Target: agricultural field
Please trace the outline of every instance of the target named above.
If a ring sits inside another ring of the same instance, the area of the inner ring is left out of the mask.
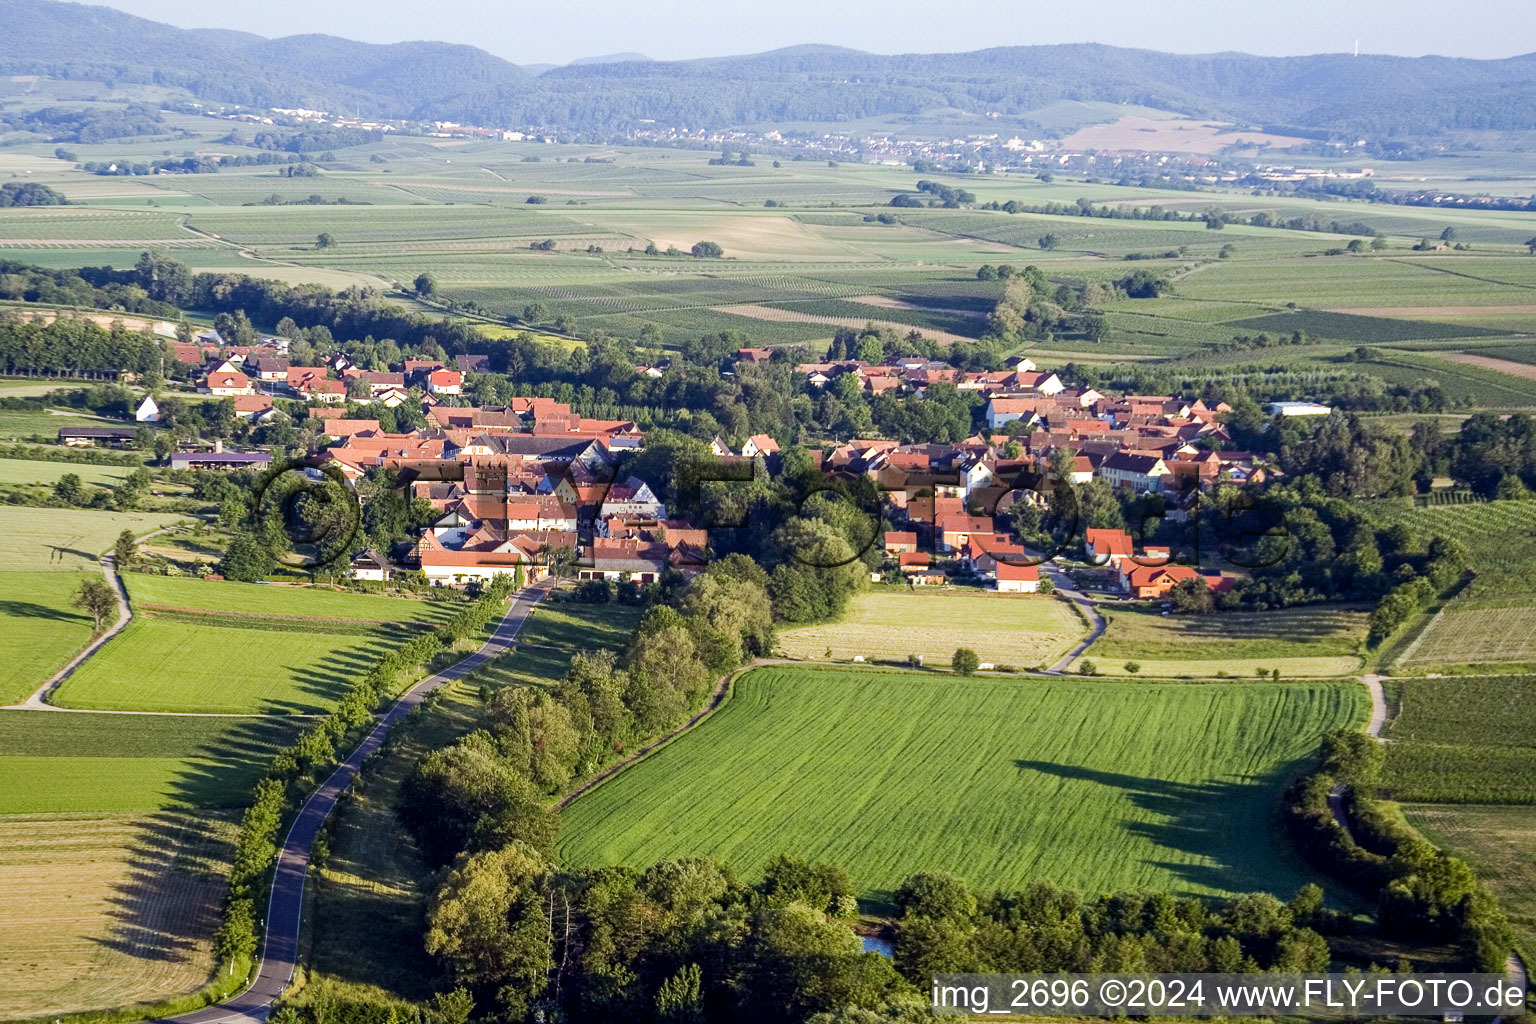
[[[0,705],[19,702],[32,693],[91,639],[93,625],[90,617],[72,606],[71,599],[81,580],[90,577],[90,573],[0,571]]]
[[[926,663],[948,665],[956,647],[971,647],[984,662],[1026,668],[1055,661],[1088,629],[1068,603],[1040,595],[1003,595],[975,592],[915,593],[905,588],[876,587],[855,595],[847,613],[837,623],[789,627],[779,632],[777,648],[784,656],[804,660],[850,660],[857,655],[869,660],[906,660],[908,653],[922,655]]]
[[[546,601],[536,607],[518,635],[516,651],[496,658],[466,677],[464,685],[473,688],[484,686],[493,689],[515,686],[551,687],[565,677],[573,654],[607,649],[621,656],[642,609],[618,604],[592,605],[569,601],[554,603]]]
[[[1306,880],[1295,864],[1267,841],[1275,801],[1287,775],[1328,730],[1356,725],[1365,718],[1364,695],[1358,686],[1329,683],[1160,684],[1092,681],[968,679],[925,673],[771,667],[743,675],[723,707],[698,727],[574,802],[565,813],[560,855],[569,865],[648,864],[667,857],[706,856],[727,861],[749,878],[780,852],[843,864],[870,905],[886,906],[899,880],[914,870],[949,870],[977,886],[1017,886],[1035,878],[1092,891],[1143,889],[1205,895],[1259,889],[1287,895]]]
[[[1402,680],[1402,709],[1392,725],[1382,788],[1392,798],[1407,802],[1536,804],[1536,676],[1488,676]]]
[[[1073,665],[1092,660],[1101,674],[1126,675],[1125,661],[1138,662],[1143,676],[1254,676],[1258,671],[1279,669],[1283,677],[1338,676],[1359,670],[1368,616],[1366,611],[1331,608],[1276,609],[1263,612],[1224,612],[1202,616],[1164,615],[1152,608],[1099,604],[1107,623],[1106,632]]]
[[[1536,609],[1532,604],[1457,599],[1449,602],[1436,612],[1422,631],[1393,662],[1395,667],[1416,671],[1427,665],[1536,664],[1536,632],[1530,628]]]
[[[109,551],[122,530],[128,529],[140,535],[186,520],[186,516],[158,513],[120,512],[11,506],[0,506],[0,562],[7,570],[54,571],[76,572],[96,569],[99,554]]]
[[[451,617],[465,605],[456,594],[445,599],[419,600],[350,592],[310,586],[262,585],[160,576],[143,573],[131,573],[123,577],[135,606],[153,610],[191,610],[284,618],[335,619],[375,622],[441,622]]]
[[[0,815],[53,813],[120,814],[156,811],[176,807],[232,808],[242,805],[274,750],[290,741],[304,723],[303,719],[195,716],[102,715],[39,711],[0,710]]]
[[[1481,880],[1495,893],[1513,928],[1520,948],[1528,955],[1536,946],[1536,861],[1530,854],[1536,847],[1536,806],[1416,804],[1402,806],[1406,819],[1438,847],[1466,860]]]
[[[1402,522],[1424,539],[1438,534],[1455,537],[1467,545],[1475,576],[1461,596],[1467,599],[1500,598],[1518,595],[1536,598],[1536,521],[1536,501],[1498,501],[1420,506],[1405,498],[1374,501],[1364,506],[1370,515],[1384,527]]]
[[[164,811],[146,815],[0,814],[0,904],[7,908],[0,920],[0,1017],[10,1020],[55,1016],[90,1009],[149,1001],[201,989],[214,969],[211,937],[217,925],[235,824],[229,815],[206,812]]]
[[[71,676],[53,695],[52,702],[66,708],[231,714],[321,714],[331,709],[350,685],[390,644],[394,631],[352,627],[334,621],[323,626],[297,621],[264,623],[207,614],[178,615],[154,612],[139,616]]]
[[[0,485],[35,484],[51,486],[68,473],[76,475],[86,484],[109,487],[119,482],[133,471],[133,467],[97,465],[93,464],[5,459],[0,459]]]

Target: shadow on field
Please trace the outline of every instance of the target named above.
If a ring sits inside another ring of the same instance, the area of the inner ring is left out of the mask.
[[[24,619],[44,619],[75,622],[89,624],[91,620],[88,615],[50,607],[31,602],[19,600],[0,600],[0,616]]]
[[[290,675],[299,691],[323,702],[333,702],[339,700],[353,681],[365,674],[377,663],[378,651],[363,650],[359,651],[333,651],[305,665],[294,669]],[[262,713],[270,714],[316,712],[325,709],[294,702],[268,700],[261,709]]]
[[[179,805],[203,808],[243,807],[248,804],[255,784],[264,773],[276,751],[292,742],[314,719],[274,717],[210,720],[218,723],[182,762],[168,796]]]
[[[1208,859],[1212,863],[1196,864],[1161,861],[1154,863],[1193,884],[1221,891],[1272,890],[1277,880],[1266,871],[1270,846],[1269,817],[1282,782],[1296,769],[1297,764],[1284,765],[1273,772],[1260,775],[1228,776],[1236,780],[1183,783],[1049,762],[1020,759],[1014,762],[1019,769],[1111,787],[1125,794],[1133,804],[1160,817],[1158,821],[1122,821],[1123,828],[1162,847]],[[1199,895],[1193,891],[1177,895]]]
[[[108,934],[97,942],[119,954],[143,961],[185,963],[194,960],[219,924],[219,911],[226,884],[226,870],[233,852],[229,829],[218,825],[204,813],[159,811],[144,821],[127,853],[127,868],[108,898],[110,925]]]

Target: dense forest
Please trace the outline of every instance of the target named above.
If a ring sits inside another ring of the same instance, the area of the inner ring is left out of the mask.
[[[667,62],[579,63],[535,74],[474,47],[427,42],[374,45],[316,34],[270,40],[238,33],[187,31],[102,8],[35,0],[5,0],[3,7],[10,31],[0,43],[0,74],[37,74],[61,78],[177,85],[206,100],[266,106],[342,109],[382,116],[453,120],[497,126],[553,126],[582,131],[624,131],[646,119],[667,126],[717,127],[767,121],[843,121],[872,116],[914,114],[938,108],[1019,116],[1061,99],[1130,103],[1323,135],[1335,132],[1417,137],[1448,129],[1524,129],[1536,97],[1536,54],[1491,61],[1334,54],[1280,59],[1239,54],[1179,55],[1090,44],[996,48],[965,54],[878,55],[827,46],[801,46],[750,56]]]

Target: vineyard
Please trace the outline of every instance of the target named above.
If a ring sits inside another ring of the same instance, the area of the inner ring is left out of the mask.
[[[1401,714],[1392,725],[1383,780],[1384,790],[1396,800],[1432,803],[1536,803],[1536,675],[1404,680]]]

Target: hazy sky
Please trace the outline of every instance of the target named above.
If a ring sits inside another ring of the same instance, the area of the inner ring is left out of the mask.
[[[179,26],[240,29],[269,36],[318,31],[373,42],[430,39],[474,44],[518,63],[562,63],[579,57],[634,50],[661,60],[748,53],[801,43],[828,43],[883,53],[962,51],[991,46],[1089,41],[1181,52],[1236,50],[1275,55],[1350,51],[1358,38],[1361,52],[1500,58],[1536,50],[1536,19],[1529,0],[1053,0],[634,0],[575,0],[562,3],[495,0],[265,0],[225,5],[198,0],[108,0],[108,6]]]

